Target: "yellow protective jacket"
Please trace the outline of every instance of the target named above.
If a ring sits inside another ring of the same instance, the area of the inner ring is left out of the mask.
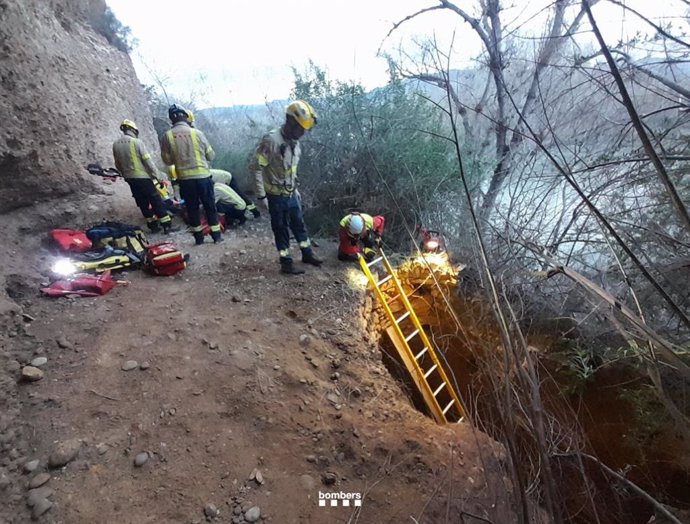
[[[293,140],[285,140],[280,129],[274,129],[264,136],[257,147],[250,164],[250,173],[254,173],[257,193],[258,198],[263,198],[267,194],[289,196],[296,190],[297,168],[301,153],[299,141]]]
[[[240,211],[244,211],[246,208],[246,204],[242,198],[230,187],[222,183],[214,183],[215,204],[222,203],[231,206]]]
[[[232,176],[230,172],[224,170],[216,169],[211,169],[210,171],[212,180],[214,184],[217,183],[225,184],[226,186],[230,186],[232,180]]]
[[[178,180],[207,178],[210,174],[210,163],[214,157],[214,152],[203,133],[191,127],[185,122],[176,122],[172,128],[161,137],[161,156],[166,165],[174,165]]]
[[[140,140],[128,134],[127,133],[113,143],[113,154],[115,166],[125,179],[142,178],[149,178],[158,179],[158,173],[155,164],[151,161],[151,156],[146,149],[144,143]]]

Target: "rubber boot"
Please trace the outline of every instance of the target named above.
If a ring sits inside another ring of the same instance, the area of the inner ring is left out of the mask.
[[[171,220],[169,221],[161,224],[163,231],[164,234],[170,234],[168,233],[179,231],[179,227],[173,227],[173,221]]]
[[[222,235],[221,232],[217,231],[211,231],[211,236],[215,245],[216,244],[223,243],[224,239]]]
[[[311,248],[307,248],[302,250],[302,262],[308,264],[314,265],[314,266],[318,267],[322,265],[323,261],[317,257],[316,257]]]
[[[303,274],[305,271],[302,269],[295,267],[292,258],[287,258],[281,257],[280,260],[281,272],[287,274],[292,274],[294,275],[299,274]]]
[[[193,235],[195,239],[195,245],[200,245],[204,243],[204,234],[201,230],[197,232],[193,232]]]
[[[151,221],[147,223],[148,228],[151,233],[158,233],[160,230],[160,225],[158,220],[154,220],[156,221]]]

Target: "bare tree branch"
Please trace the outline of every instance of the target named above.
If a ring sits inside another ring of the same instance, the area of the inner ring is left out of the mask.
[[[657,24],[656,24],[648,18],[634,9],[617,0],[608,0],[609,2],[622,8],[634,14],[649,25],[655,29],[658,33],[671,40],[685,47],[690,49],[690,44],[680,39],[669,33]]]
[[[642,143],[656,170],[659,178],[665,187],[680,219],[690,234],[690,216],[666,170],[665,166],[657,154],[639,117],[615,62],[603,38],[590,9],[589,0],[582,0],[582,4],[587,13],[588,19],[618,87],[625,106]]]

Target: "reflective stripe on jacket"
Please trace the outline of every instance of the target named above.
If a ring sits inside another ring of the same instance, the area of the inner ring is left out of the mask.
[[[157,171],[155,166],[151,160],[151,156],[147,151],[142,141],[130,135],[124,135],[113,143],[113,154],[115,165],[118,170],[126,179],[137,178],[157,178]]]
[[[293,140],[285,140],[280,129],[274,129],[264,136],[258,146],[250,164],[250,172],[254,173],[257,195],[260,199],[267,194],[289,196],[296,190],[297,168],[301,153],[299,141]]]
[[[214,183],[214,192],[216,204],[221,203],[231,206],[240,211],[246,210],[246,204],[242,198],[230,187],[222,183]]]
[[[191,127],[185,122],[177,122],[161,139],[161,156],[166,165],[174,165],[178,180],[204,178],[210,175],[210,163],[214,157],[214,152],[203,133]]]
[[[210,171],[213,183],[219,183],[224,184],[229,187],[232,181],[232,176],[230,172],[224,170],[216,169],[211,169]]]

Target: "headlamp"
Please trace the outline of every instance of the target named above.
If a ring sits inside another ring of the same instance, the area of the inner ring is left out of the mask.
[[[68,276],[74,274],[77,270],[77,268],[73,262],[66,258],[62,258],[57,260],[52,267],[52,272],[58,275],[63,276]]]

